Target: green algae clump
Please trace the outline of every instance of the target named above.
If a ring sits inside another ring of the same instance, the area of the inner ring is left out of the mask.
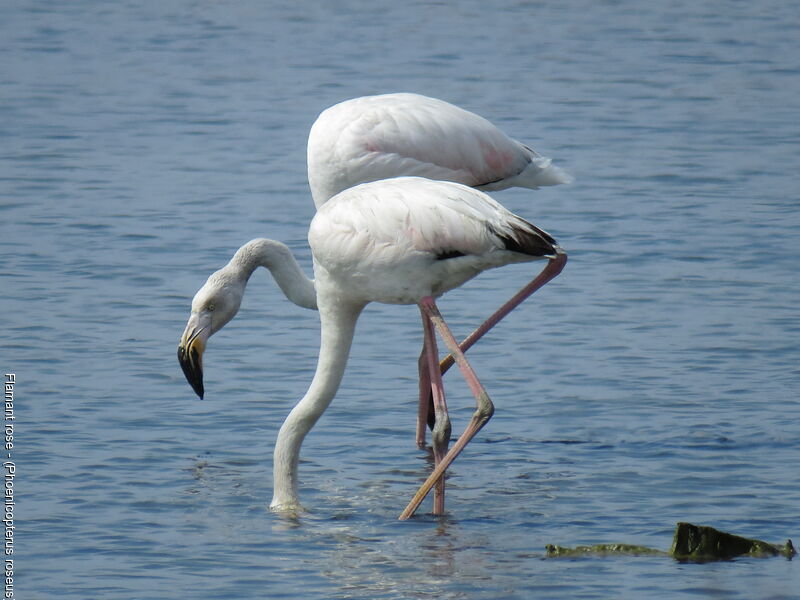
[[[784,545],[777,545],[724,532],[711,527],[679,522],[676,526],[671,549],[667,552],[638,545],[621,543],[601,544],[571,548],[548,544],[546,550],[546,558],[575,558],[595,556],[600,557],[612,555],[641,556],[669,556],[679,561],[692,562],[701,562],[732,559],[740,556],[759,557],[783,556],[791,560],[797,553],[790,539]]]

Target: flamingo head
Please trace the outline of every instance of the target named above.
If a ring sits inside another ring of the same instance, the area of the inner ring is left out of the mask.
[[[190,316],[179,342],[177,353],[179,362],[188,382],[200,398],[204,396],[202,357],[209,337],[226,325],[238,312],[244,292],[245,283],[230,267],[224,267],[210,276],[206,282],[193,298]]]

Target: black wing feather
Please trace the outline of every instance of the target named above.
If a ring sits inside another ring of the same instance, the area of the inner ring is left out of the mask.
[[[541,256],[552,255],[556,253],[557,243],[555,239],[546,232],[540,229],[532,224],[520,219],[521,223],[519,226],[512,224],[510,233],[502,233],[493,229],[493,233],[502,241],[506,250],[520,253],[532,256]]]

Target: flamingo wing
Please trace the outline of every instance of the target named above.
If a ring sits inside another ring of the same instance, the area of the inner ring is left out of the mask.
[[[319,209],[311,224],[309,238],[317,268],[322,268],[334,273],[347,273],[353,283],[353,291],[383,302],[415,303],[424,295],[436,295],[462,284],[483,270],[515,262],[527,261],[554,255],[558,244],[548,234],[507,210],[484,193],[457,183],[436,181],[415,177],[401,177],[359,185],[340,193]],[[402,282],[402,290],[398,290],[396,282]]]

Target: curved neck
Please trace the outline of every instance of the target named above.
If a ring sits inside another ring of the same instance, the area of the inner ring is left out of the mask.
[[[289,248],[284,244],[275,240],[261,238],[252,240],[240,248],[231,260],[230,265],[235,268],[244,278],[245,283],[257,267],[261,266],[269,269],[276,282],[289,300],[297,305],[306,308],[317,309],[317,302],[314,281],[306,276],[300,267]]]
[[[321,340],[319,357],[315,374],[307,392],[290,413],[280,429],[274,451],[274,492],[271,509],[291,511],[300,509],[297,490],[299,453],[303,440],[333,399],[343,376],[352,342],[357,319],[364,305],[347,303],[340,300],[327,301],[322,296],[319,308],[321,325]]]

